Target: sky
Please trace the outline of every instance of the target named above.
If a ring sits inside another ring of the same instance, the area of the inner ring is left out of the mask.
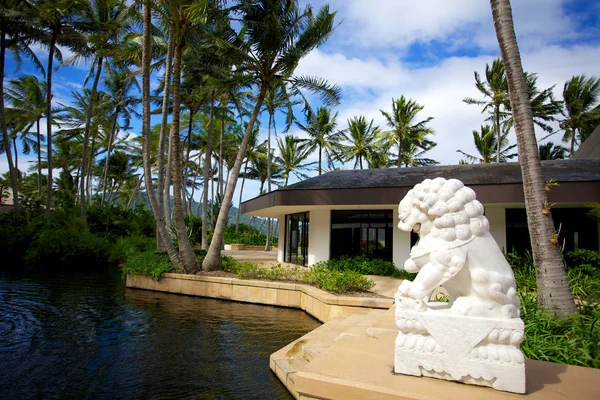
[[[418,119],[433,118],[429,125],[435,130],[434,140],[439,144],[426,155],[445,165],[458,163],[461,158],[458,149],[471,154],[476,153],[471,133],[486,122],[480,106],[466,104],[462,100],[466,97],[482,98],[474,84],[474,70],[484,74],[486,64],[500,56],[494,30],[489,2],[482,0],[314,0],[300,1],[301,5],[311,4],[315,10],[326,4],[336,13],[337,28],[328,41],[301,60],[295,74],[319,76],[342,88],[342,103],[335,108],[339,129],[344,129],[349,118],[361,115],[373,120],[382,129],[387,129],[381,110],[391,110],[392,99],[403,95],[425,106]],[[600,76],[600,0],[512,0],[515,29],[525,72],[538,73],[538,88],[554,87],[555,98],[561,99],[563,83],[574,75]],[[90,67],[84,61],[74,66],[62,66],[55,74],[53,85],[56,91],[53,102],[68,104],[71,91],[79,89]],[[24,73],[35,73],[33,67],[25,62],[17,72],[14,63],[10,58],[7,62],[5,82]],[[259,182],[246,181],[243,198],[247,200],[258,195]],[[133,121],[131,130],[120,135],[140,135],[141,121]],[[266,139],[267,113],[261,119],[261,136]],[[44,48],[36,47],[35,52],[45,64],[47,57]],[[35,157],[21,155],[19,159],[20,168]],[[0,158],[0,174],[7,170],[6,159],[3,154]],[[295,127],[287,133],[304,138],[304,133]],[[275,118],[282,131],[284,117],[280,115]],[[548,140],[559,142],[562,134],[558,132]],[[239,182],[233,202],[237,206]],[[308,159],[315,162],[319,156],[315,153]],[[538,139],[546,135],[537,128]],[[510,136],[511,144],[516,142],[513,131]],[[156,88],[157,79],[155,75],[152,84]],[[339,167],[350,169],[352,164]],[[157,117],[152,123],[160,122]]]

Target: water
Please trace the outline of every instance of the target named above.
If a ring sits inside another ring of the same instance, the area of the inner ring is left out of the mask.
[[[80,273],[10,273],[0,271],[0,396],[4,399],[39,398],[124,398],[267,399],[292,398],[269,368],[268,355],[318,326],[319,322],[302,311],[128,289],[124,287],[117,270],[108,270]]]

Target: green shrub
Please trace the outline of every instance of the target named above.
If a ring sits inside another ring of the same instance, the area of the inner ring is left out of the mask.
[[[123,277],[125,277],[130,273],[140,273],[150,277],[155,280],[159,280],[164,274],[173,270],[174,268],[170,262],[168,256],[164,254],[158,254],[152,251],[143,251],[145,252],[133,253],[128,256],[122,271]]]
[[[568,318],[561,318],[550,315],[537,307],[537,293],[521,293],[521,317],[524,321],[526,335],[521,347],[526,358],[545,361],[598,368],[600,368],[600,312],[600,306],[579,305],[579,314]]]
[[[156,250],[156,238],[133,236],[131,237],[125,237],[117,239],[116,243],[112,246],[109,258],[109,262],[114,263],[123,263],[132,254]]]
[[[83,267],[103,265],[107,263],[111,245],[110,241],[104,238],[84,230],[80,231],[68,229],[56,229],[48,228],[41,231],[27,249],[24,259],[28,264],[41,265],[76,266]]]
[[[320,289],[332,292],[341,293],[360,291],[367,291],[374,286],[374,282],[361,275],[361,274],[355,271],[348,270],[342,271],[331,270],[326,268],[322,265],[314,265],[310,270],[303,274],[303,282],[311,284],[316,284]]]
[[[363,255],[354,257],[347,256],[343,256],[339,258],[320,262],[317,265],[323,266],[324,268],[335,271],[354,271],[364,275],[368,275],[391,276],[400,279],[407,279],[412,280],[417,275],[396,268],[393,262],[380,259],[370,259]]]
[[[237,233],[236,230],[236,225],[231,225],[227,226],[224,233],[224,242],[228,244],[237,243],[247,245],[266,245],[266,235],[262,233],[257,229],[251,226],[244,224],[239,224]],[[277,236],[274,232],[271,238],[271,246],[278,246],[278,240]]]
[[[105,205],[93,204],[88,207],[87,212],[87,222],[90,232],[100,234],[115,239],[119,237],[134,236],[138,236],[151,237],[155,236],[155,224],[152,212],[140,204],[133,210],[116,205]],[[76,207],[70,214],[77,215],[78,208]]]
[[[565,254],[565,258],[568,268],[575,267],[582,265],[588,265],[593,266],[595,270],[594,274],[600,274],[600,252],[584,249],[577,249],[579,250],[570,251]]]

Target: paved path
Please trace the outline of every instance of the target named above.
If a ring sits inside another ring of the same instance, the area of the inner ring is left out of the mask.
[[[242,250],[223,250],[222,254],[232,257],[239,261],[249,261],[261,263],[266,263],[277,262],[277,251],[266,252],[264,251]]]

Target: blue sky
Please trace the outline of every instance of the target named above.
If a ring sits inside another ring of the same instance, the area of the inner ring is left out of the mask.
[[[438,146],[427,155],[443,164],[457,164],[460,158],[457,148],[470,153],[475,152],[471,132],[485,123],[479,107],[462,103],[464,97],[480,97],[474,86],[473,71],[484,71],[486,63],[491,63],[499,54],[489,3],[483,0],[331,0],[327,1],[308,1],[315,9],[328,3],[341,23],[328,42],[301,61],[296,73],[322,77],[341,86],[343,99],[336,109],[340,129],[345,128],[347,119],[361,114],[373,120],[382,128],[386,127],[379,109],[391,110],[391,99],[404,95],[425,106],[420,117],[435,117],[431,123]],[[518,41],[525,70],[539,74],[538,84],[541,89],[555,85],[555,96],[560,99],[563,83],[575,74],[600,76],[600,0],[513,0],[512,5]],[[68,103],[71,91],[80,88],[89,66],[83,62],[75,67],[62,67],[54,74],[55,102]],[[26,62],[18,72],[10,59],[7,64],[5,81],[25,73],[36,73]],[[246,182],[244,200],[258,195],[258,182]],[[140,122],[134,120],[131,134],[139,134]],[[6,158],[0,157],[0,173],[6,172]],[[45,51],[37,47],[36,52],[45,64]],[[21,169],[33,157],[20,157]],[[266,140],[266,114],[261,131]],[[302,137],[302,132],[292,127],[290,133]],[[560,140],[560,132],[551,139],[556,142]],[[279,126],[284,126],[281,115],[278,119]],[[316,153],[310,160],[317,160]]]

